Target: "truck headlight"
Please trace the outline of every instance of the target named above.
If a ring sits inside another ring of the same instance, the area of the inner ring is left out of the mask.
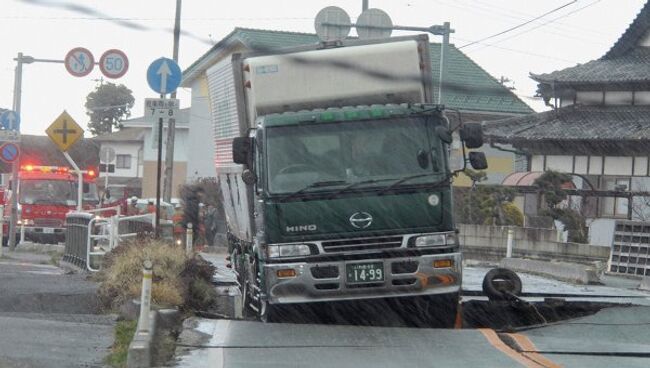
[[[438,234],[430,234],[419,236],[415,239],[414,245],[417,247],[428,247],[439,246],[458,245],[456,234],[452,233],[440,233]]]
[[[311,248],[306,244],[289,244],[285,245],[271,245],[267,247],[267,254],[269,258],[288,257],[306,256],[311,255]]]

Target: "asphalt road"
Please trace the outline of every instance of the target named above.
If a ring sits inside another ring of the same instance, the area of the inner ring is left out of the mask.
[[[83,274],[69,274],[55,266],[39,263],[46,263],[49,256],[17,254],[8,256],[20,259],[0,259],[0,368],[73,367],[103,367],[102,359],[108,354],[113,341],[115,316],[98,314],[97,307],[94,297],[96,284],[87,280]]]
[[[468,329],[458,330],[315,325],[271,324],[249,321],[221,320],[193,320],[192,333],[185,332],[179,344],[200,345],[201,349],[190,349],[178,358],[177,367],[230,367],[247,368],[270,367],[350,368],[369,367],[536,367],[648,367],[650,360],[650,328],[650,307],[616,307],[603,310],[591,316],[519,333],[499,333],[489,329]]]
[[[302,324],[280,323],[265,324],[254,321],[194,319],[187,321],[177,347],[177,367],[314,367],[340,368],[379,367],[520,367],[612,367],[650,367],[650,293],[634,290],[635,283],[622,280],[607,280],[607,285],[575,285],[538,276],[521,274],[525,293],[541,293],[576,294],[575,302],[587,301],[617,303],[621,305],[603,309],[593,315],[549,324],[533,329],[525,329],[507,333],[487,328],[470,328],[454,330],[422,328],[355,326],[336,324]],[[482,278],[488,268],[473,267],[464,269],[464,290],[479,290]],[[223,266],[222,254],[206,256],[219,266],[218,280],[229,280],[228,269]],[[630,307],[629,302],[642,305]],[[470,303],[481,297],[469,298]]]

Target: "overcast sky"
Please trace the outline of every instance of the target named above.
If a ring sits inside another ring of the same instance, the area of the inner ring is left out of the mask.
[[[103,52],[112,48],[122,49],[129,56],[130,68],[126,75],[116,81],[133,90],[136,101],[132,117],[142,114],[144,97],[156,97],[146,84],[146,68],[153,60],[162,56],[171,57],[175,0],[0,0],[3,6],[0,15],[0,107],[10,108],[12,103],[15,57],[18,52],[42,59],[62,59],[69,50],[79,46],[89,48],[97,61]],[[495,78],[508,77],[518,96],[538,110],[543,109],[542,104],[532,99],[537,85],[528,77],[529,73],[545,73],[601,57],[625,30],[644,4],[646,0],[579,0],[563,8],[513,31],[461,49]],[[190,35],[181,37],[179,63],[183,70],[209,49],[211,42],[217,42],[237,26],[277,30],[313,32],[313,17],[323,6],[334,5],[344,8],[354,21],[361,11],[362,0],[227,0],[183,0],[181,28]],[[516,26],[571,2],[567,0],[370,0],[370,6],[386,10],[395,24],[425,26],[449,21],[456,32],[451,36],[452,43],[461,46]],[[86,77],[79,78],[69,75],[62,64],[35,63],[24,67],[22,105],[22,133],[44,135],[44,130],[63,110],[67,110],[78,123],[85,127],[88,118],[83,107],[86,95],[94,89],[102,75],[98,68]],[[182,107],[189,106],[189,90],[178,91]]]

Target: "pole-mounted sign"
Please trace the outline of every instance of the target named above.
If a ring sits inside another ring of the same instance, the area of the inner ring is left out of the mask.
[[[125,53],[120,50],[112,49],[105,52],[102,55],[99,62],[99,67],[102,73],[108,78],[116,79],[122,77],[127,71],[129,66],[129,62],[127,57]]]
[[[182,75],[180,68],[176,62],[171,59],[161,57],[150,64],[147,71],[147,81],[152,90],[160,94],[166,94],[173,93],[180,84]]]
[[[16,144],[12,143],[6,143],[0,147],[0,159],[7,163],[11,163],[15,162],[18,158],[20,153],[20,149]]]
[[[67,70],[71,75],[78,77],[82,77],[87,75],[93,70],[94,66],[94,58],[92,54],[88,49],[82,47],[78,47],[73,49],[68,52],[64,59],[64,63]]]
[[[166,116],[168,119],[174,116],[175,111],[178,107],[178,100],[169,100],[165,99],[165,95],[174,92],[180,84],[182,75],[180,68],[174,60],[162,57],[153,61],[147,69],[147,81],[152,90],[160,94],[162,99],[147,99],[146,108],[151,112],[151,116],[158,117],[157,126],[158,135],[153,138],[157,140],[157,161],[156,184],[156,198],[155,231],[156,237],[160,236],[160,196],[162,150],[162,142],[163,120]]]
[[[83,130],[65,110],[46,130],[47,134],[53,142],[61,151],[65,152],[83,136]]]

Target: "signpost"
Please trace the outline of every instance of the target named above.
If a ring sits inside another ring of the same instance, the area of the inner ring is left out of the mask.
[[[47,134],[54,143],[61,151],[65,152],[79,139],[83,136],[83,130],[65,110],[46,130]]]
[[[153,117],[158,117],[158,133],[156,138],[158,143],[157,156],[156,206],[155,225],[156,237],[160,235],[160,208],[161,186],[162,142],[163,120],[165,116],[170,117],[175,115],[179,105],[178,100],[174,99],[169,100],[165,98],[166,94],[175,92],[180,83],[182,74],[180,68],[176,62],[167,58],[162,57],[153,61],[149,66],[147,70],[147,81],[152,90],[162,95],[160,99],[147,99],[145,102],[145,113]]]
[[[92,53],[88,50],[82,47],[78,47],[73,49],[68,52],[64,59],[64,63],[67,70],[71,75],[78,77],[82,77],[87,75],[93,70],[95,62]]]
[[[20,149],[16,144],[12,143],[6,143],[0,147],[0,159],[7,163],[11,163],[15,162],[18,158],[20,153]]]
[[[116,151],[111,147],[103,147],[100,151],[100,163],[104,164],[105,168],[105,180],[104,191],[106,191],[108,187],[108,180],[110,169],[110,163],[114,161],[116,157]]]
[[[105,52],[102,55],[99,62],[99,67],[102,73],[108,78],[116,79],[122,77],[127,71],[129,66],[129,62],[127,57],[125,53],[120,50],[112,49]]]
[[[83,136],[83,130],[65,110],[45,131],[55,145],[62,151],[65,157],[74,169],[79,181],[78,188],[77,207],[77,211],[82,211],[83,191],[83,173],[78,166],[67,152],[67,150]]]
[[[4,130],[20,131],[20,118],[19,114],[11,110],[7,110],[0,115],[0,122]]]
[[[151,63],[147,70],[147,81],[150,87],[156,92],[162,95],[174,92],[180,84],[182,74],[180,68],[177,63],[170,59],[162,57],[156,60]]]

